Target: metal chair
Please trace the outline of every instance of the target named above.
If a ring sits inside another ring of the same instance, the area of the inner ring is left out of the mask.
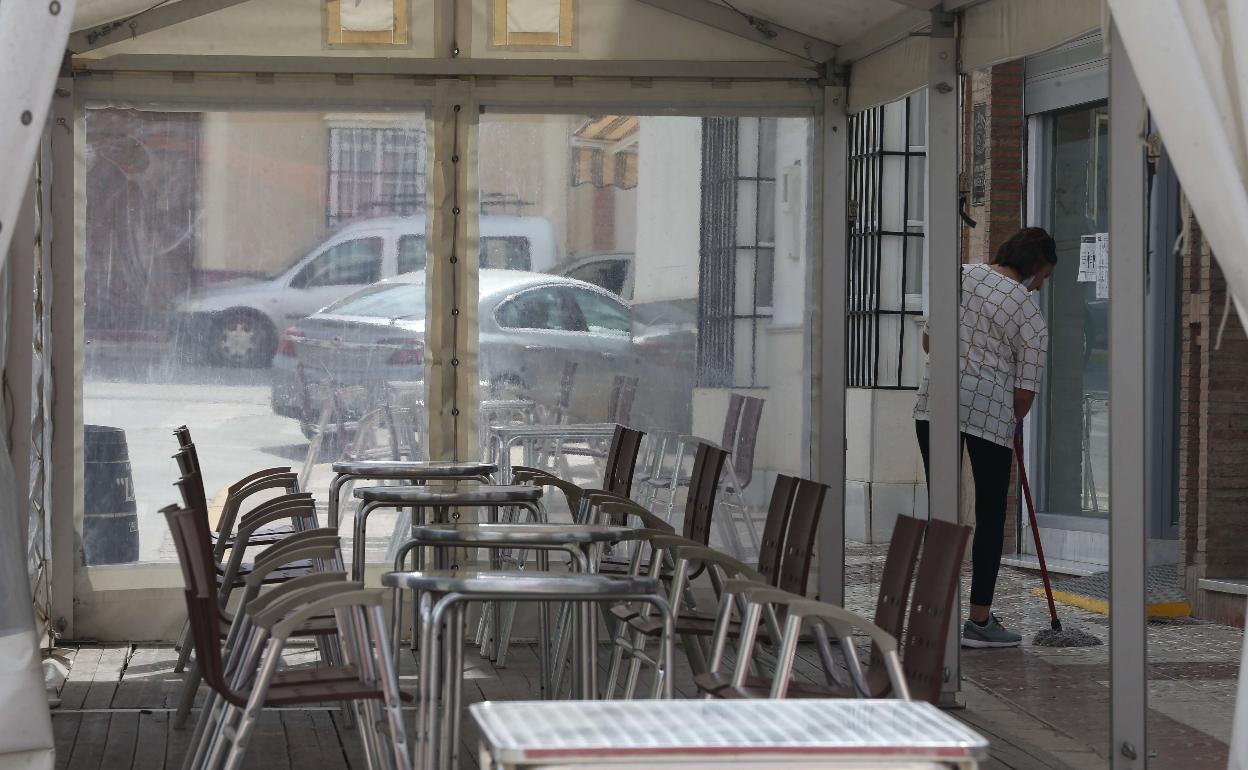
[[[651,553],[648,570],[651,577],[658,578],[663,563],[668,560],[675,563],[669,583],[668,602],[672,609],[672,631],[681,637],[682,646],[695,672],[706,670],[705,656],[696,638],[682,633],[680,626],[681,614],[685,608],[695,608],[689,586],[692,563],[698,564],[697,570],[709,573],[713,587],[718,591],[728,580],[741,579],[757,582],[763,578],[756,570],[726,555],[686,538],[656,534],[649,538]],[[636,690],[642,666],[647,665],[655,669],[656,685],[666,670],[658,668],[658,662],[646,652],[647,639],[668,632],[666,620],[653,618],[643,606],[617,627],[613,640],[614,648],[608,676],[607,697],[613,696],[624,656],[629,657],[629,669],[623,691],[623,698],[632,698]],[[643,569],[636,559],[631,567],[635,574]]]
[[[664,470],[664,457],[660,457],[660,463],[647,480],[648,494],[644,504],[653,509],[657,501],[658,492],[666,488],[669,493],[668,516],[670,520],[673,499],[677,478],[682,473],[683,455],[686,444],[700,442],[707,443],[704,439],[690,435],[676,436],[675,453],[671,470]],[[737,393],[730,393],[726,410],[722,436],[719,446],[730,451],[735,442],[745,397]],[[688,483],[686,478],[683,483]]]
[[[240,766],[260,710],[266,706],[285,706],[335,701],[350,702],[356,710],[369,767],[405,770],[411,767],[401,715],[397,676],[391,664],[381,609],[381,591],[361,592],[354,583],[331,582],[290,592],[251,616],[255,628],[234,668],[228,670],[222,656],[220,603],[208,556],[208,540],[195,512],[173,505],[161,510],[169,522],[186,586],[185,594],[197,655],[205,681],[217,695],[212,709],[204,711],[204,724],[188,751],[184,767],[194,770],[224,768],[231,770]],[[277,671],[285,641],[328,612],[333,612],[343,639],[350,640],[351,665],[292,671]]]
[[[725,685],[707,689],[699,680],[699,688],[707,697],[730,698],[768,697],[774,699],[788,697],[792,678],[792,671],[802,627],[810,621],[831,631],[833,637],[839,640],[855,696],[871,698],[853,641],[855,630],[866,633],[880,652],[892,692],[902,700],[910,700],[907,682],[899,656],[897,639],[871,622],[841,607],[808,599],[777,588],[733,580],[722,592],[710,659],[709,680],[719,683],[724,680],[721,668],[728,638],[733,631],[733,612],[739,603],[744,608],[740,628],[737,659],[731,678]],[[747,686],[760,624],[766,614],[784,617],[784,629],[777,648],[775,671],[765,690],[757,685]]]
[[[695,453],[689,493],[687,497],[681,533],[687,539],[706,546],[709,542],[715,501],[721,473],[727,456],[727,451],[708,443],[699,443]],[[627,574],[630,560],[617,557],[604,557],[598,568],[604,574]],[[624,510],[631,501],[626,498],[600,496],[599,507],[608,500]]]

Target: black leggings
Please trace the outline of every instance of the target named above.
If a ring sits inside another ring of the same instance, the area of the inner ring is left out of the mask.
[[[970,600],[973,605],[991,606],[1003,550],[1005,518],[1013,457],[1013,449],[963,433],[962,438],[970,459],[975,488],[975,510],[976,522],[972,550],[972,582]],[[916,419],[916,431],[925,469],[925,478],[929,472],[929,421]]]

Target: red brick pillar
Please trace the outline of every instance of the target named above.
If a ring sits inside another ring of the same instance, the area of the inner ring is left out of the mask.
[[[1025,115],[1023,109],[1024,61],[1020,59],[971,73],[965,78],[962,123],[962,192],[965,196],[964,210],[976,223],[974,229],[964,223],[962,230],[963,263],[988,262],[1001,244],[1023,226],[1025,199]],[[986,120],[983,156],[984,195],[982,200],[973,200],[973,188],[976,175],[975,120],[977,105],[981,105]],[[1005,553],[1017,551],[1015,535],[1019,506],[1016,484],[1012,484],[1007,514]],[[974,498],[969,466],[964,457],[962,520],[969,523],[974,521]]]

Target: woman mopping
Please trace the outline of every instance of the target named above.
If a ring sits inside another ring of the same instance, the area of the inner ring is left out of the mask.
[[[974,480],[976,524],[972,550],[972,581],[969,618],[963,628],[962,645],[968,647],[1011,647],[1020,644],[1021,636],[1004,628],[991,609],[1002,554],[1007,498],[1013,458],[1013,438],[1034,400],[1044,370],[1048,340],[1048,327],[1033,296],[1052,272],[1057,260],[1055,240],[1042,228],[1024,228],[1000,246],[992,263],[962,266],[959,330],[959,423],[963,444],[969,456]],[[926,473],[929,465],[929,375],[925,373],[919,389],[915,412],[916,430]],[[923,334],[924,351],[928,351],[928,336]]]

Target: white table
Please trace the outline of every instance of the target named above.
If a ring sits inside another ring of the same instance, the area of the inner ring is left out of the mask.
[[[469,707],[481,731],[481,767],[493,770],[534,770],[538,768],[692,768],[712,766],[740,768],[898,768],[955,768],[973,770],[988,754],[988,740],[928,703],[887,700],[676,700],[668,701],[544,702],[484,702]]]

